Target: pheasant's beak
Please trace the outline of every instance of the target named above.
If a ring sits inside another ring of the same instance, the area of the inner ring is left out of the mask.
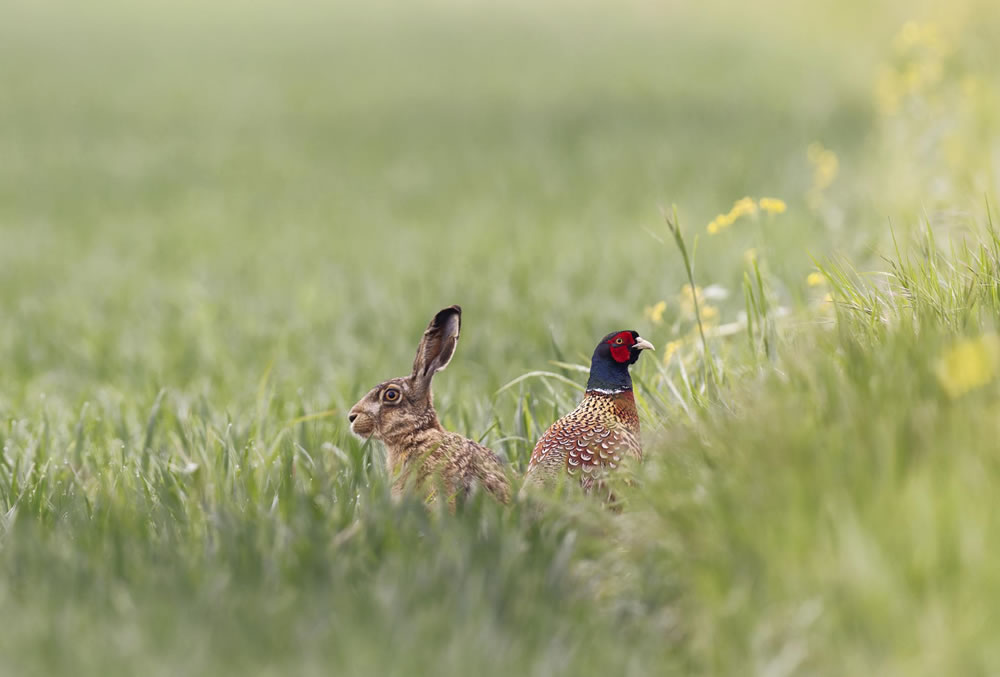
[[[655,351],[655,347],[651,343],[644,339],[640,337],[636,337],[636,341],[634,345],[633,344],[633,349],[638,350],[642,350],[646,349],[650,350]]]

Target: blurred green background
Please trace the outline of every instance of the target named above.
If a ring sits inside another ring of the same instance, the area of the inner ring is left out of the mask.
[[[608,326],[637,326],[644,306],[677,293],[684,279],[675,255],[647,233],[665,233],[659,209],[677,203],[684,225],[696,231],[743,195],[775,195],[791,204],[774,242],[794,274],[810,269],[808,252],[827,253],[841,239],[803,206],[811,178],[805,148],[818,141],[836,149],[843,164],[861,162],[875,126],[873,82],[893,35],[914,10],[905,3],[875,12],[865,2],[804,9],[776,4],[752,8],[565,4],[539,7],[452,3],[358,6],[123,3],[93,7],[16,5],[3,25],[2,220],[6,242],[0,289],[9,314],[0,344],[17,376],[5,397],[32,400],[46,390],[75,402],[97,383],[132,388],[171,386],[213,390],[225,399],[255,384],[273,359],[276,378],[330,405],[353,402],[357,378],[373,380],[407,367],[414,338],[435,308],[459,301],[468,313],[461,357],[452,380],[480,393],[540,364],[553,336],[575,354],[584,354]],[[743,246],[702,241],[702,277],[731,286],[740,282]],[[862,191],[840,245],[861,250],[892,214],[874,209]]]
[[[519,471],[538,433],[579,394],[555,382],[532,378],[499,393],[501,386],[532,370],[560,371],[551,361],[585,362],[597,338],[616,328],[636,328],[662,350],[636,368],[645,392],[644,427],[660,438],[712,445],[692,407],[712,418],[736,406],[673,401],[669,384],[682,378],[664,348],[693,356],[684,271],[661,212],[676,206],[732,386],[760,366],[731,336],[745,331],[744,272],[761,260],[772,305],[794,336],[830,325],[814,263],[836,257],[867,271],[893,250],[890,226],[901,237],[927,223],[941,237],[974,231],[996,194],[999,11],[993,2],[623,2],[414,3],[7,3],[0,29],[0,410],[4,424],[0,496],[0,608],[12,627],[0,633],[0,667],[10,674],[225,674],[468,674],[648,673],[652,669],[711,674],[841,674],[849,668],[910,675],[912,665],[845,649],[865,642],[845,631],[806,661],[785,645],[737,626],[729,643],[675,616],[684,578],[652,550],[617,560],[623,582],[655,575],[656,590],[585,584],[612,532],[642,527],[581,506],[538,523],[530,512],[482,505],[455,519],[388,504],[376,450],[349,437],[344,413],[373,383],[408,371],[418,336],[435,310],[456,302],[465,309],[462,343],[454,363],[437,381],[437,406],[447,426],[493,445]],[[705,227],[744,197],[780,199],[788,209],[770,215],[759,207],[713,236]],[[751,599],[699,597],[705,615],[756,617]],[[761,418],[760,445],[790,416],[785,392]],[[649,519],[647,541],[670,543],[678,524]],[[793,563],[774,548],[776,572]]]

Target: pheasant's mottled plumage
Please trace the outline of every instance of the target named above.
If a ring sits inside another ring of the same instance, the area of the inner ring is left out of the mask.
[[[566,473],[571,477],[579,477],[580,484],[586,490],[593,488],[605,473],[615,469],[627,458],[642,459],[639,423],[628,367],[635,362],[643,349],[653,349],[650,344],[632,330],[611,333],[600,342],[594,352],[588,386],[583,399],[575,410],[556,421],[541,437],[534,448],[525,477],[525,486],[548,484],[558,480]]]
[[[617,468],[624,458],[631,457],[641,461],[641,453],[639,422],[632,390],[615,393],[588,391],[576,409],[554,423],[543,435],[535,446],[527,472],[537,483],[556,478],[564,470],[572,477],[579,475],[579,482],[588,491],[605,471]]]

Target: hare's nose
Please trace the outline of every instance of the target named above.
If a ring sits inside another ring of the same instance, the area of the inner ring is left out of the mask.
[[[356,414],[349,414],[349,422],[352,423],[355,421],[358,415]]]

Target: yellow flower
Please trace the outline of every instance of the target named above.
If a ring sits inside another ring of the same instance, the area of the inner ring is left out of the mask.
[[[663,315],[667,305],[666,302],[662,300],[651,306],[647,306],[644,310],[644,316],[654,324],[658,324],[662,323]]]
[[[914,44],[918,40],[920,32],[920,27],[917,22],[912,20],[906,22],[901,28],[895,38],[894,42],[897,49],[904,49]]]
[[[681,347],[683,343],[681,340],[675,340],[667,343],[664,349],[663,363],[668,364],[673,356]]]
[[[932,23],[926,23],[922,24],[914,21],[907,21],[894,39],[894,46],[898,53],[902,53],[919,48],[924,48],[942,55],[950,49],[947,42],[941,35],[937,25]]]
[[[715,234],[728,227],[733,223],[734,219],[728,214],[720,214],[708,225],[707,229],[710,234]]]
[[[707,325],[715,323],[719,317],[719,311],[717,307],[709,305],[700,305],[699,308],[702,322]]]
[[[812,287],[823,286],[826,282],[826,278],[821,272],[813,272],[809,273],[806,279],[808,286]]]
[[[735,202],[728,215],[733,221],[745,215],[750,215],[755,214],[757,210],[757,206],[754,200],[749,197],[744,197]]]
[[[717,215],[713,221],[708,224],[707,231],[711,234],[715,234],[728,227],[743,216],[756,214],[757,210],[757,204],[751,197],[745,197],[736,201],[728,213]]]
[[[972,339],[962,340],[946,351],[937,362],[935,369],[938,381],[949,397],[956,398],[970,391],[988,384],[993,378],[1000,363],[1000,339],[993,335]]]
[[[743,257],[744,261],[747,266],[751,266],[758,261],[758,252],[756,248],[750,248],[743,253]]]
[[[922,27],[917,21],[908,21],[902,27],[894,40],[894,47],[899,51],[904,51],[917,44],[921,40],[922,34]]]
[[[783,200],[775,198],[761,198],[758,202],[760,209],[771,214],[777,214],[784,213],[787,208],[786,204]]]
[[[928,93],[943,81],[945,60],[951,48],[936,24],[911,22],[904,24],[893,42],[897,54],[894,64],[884,65],[876,81],[876,102],[881,113],[888,116],[897,114],[906,98],[915,98]]]

